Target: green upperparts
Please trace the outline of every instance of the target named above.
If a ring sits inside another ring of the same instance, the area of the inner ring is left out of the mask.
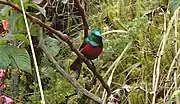
[[[85,40],[85,42],[89,42],[92,44],[90,45],[97,46],[103,46],[101,34],[101,31],[97,29],[94,29],[91,33]]]

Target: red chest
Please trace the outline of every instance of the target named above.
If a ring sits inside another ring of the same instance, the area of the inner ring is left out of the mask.
[[[89,43],[88,43],[81,49],[81,53],[82,53],[89,59],[94,59],[98,57],[102,52],[103,48],[102,46],[100,47],[94,47]]]

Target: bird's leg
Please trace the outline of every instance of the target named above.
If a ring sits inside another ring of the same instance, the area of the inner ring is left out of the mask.
[[[74,93],[70,95],[64,97],[69,98],[75,95],[77,95],[77,92]]]
[[[70,95],[66,96],[65,97],[65,101],[64,101],[61,103],[59,104],[67,104],[70,97],[75,96],[73,95],[77,95],[77,92],[74,93]]]
[[[90,60],[91,64],[95,67],[95,66],[92,60]]]

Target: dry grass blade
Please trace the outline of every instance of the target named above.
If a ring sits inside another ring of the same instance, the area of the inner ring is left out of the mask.
[[[128,33],[128,31],[120,30],[113,30],[109,31],[102,33],[102,35],[113,33]]]
[[[129,42],[125,48],[124,49],[120,56],[118,57],[110,67],[106,73],[109,72],[112,70],[111,74],[107,82],[107,83],[110,87],[112,81],[113,75],[115,70],[119,64],[118,64],[124,55],[130,47],[132,43],[133,42]],[[107,96],[107,94],[105,90],[104,89],[103,95],[102,99],[103,97],[103,104],[105,104]],[[105,77],[104,75],[103,77]],[[106,75],[107,75],[108,74],[106,74]]]
[[[175,31],[174,38],[174,42],[175,46],[174,44],[174,50],[175,54],[177,54],[178,48],[178,44],[177,40],[178,34],[178,13],[176,13],[175,21],[174,25],[175,23]],[[178,78],[177,77],[179,69],[178,71],[178,66],[179,62],[178,64],[178,58],[175,63],[175,68],[176,66],[177,70],[175,70],[174,75],[175,89],[176,90],[178,90]],[[176,99],[176,104],[179,104],[179,99]]]
[[[172,27],[172,25],[175,19],[177,11],[178,12],[180,8],[179,6],[175,11],[173,16],[172,16],[170,21],[169,21],[167,30],[164,35],[158,50],[156,60],[155,58],[155,62],[154,69],[153,78],[155,78],[155,80],[153,80],[153,90],[154,94],[153,95],[152,104],[155,104],[156,96],[158,94],[156,94],[158,86],[160,72],[160,68],[161,58],[163,54],[166,42],[168,38],[170,31]]]
[[[128,68],[128,69],[131,68],[131,69],[126,76],[126,80],[127,79],[131,72],[141,64],[142,63],[137,63],[133,65]],[[125,82],[124,83],[125,85]]]
[[[168,74],[166,80],[167,82],[169,80],[171,72],[173,71],[175,63],[176,63],[176,61],[178,58],[180,54],[180,47],[176,55],[173,60],[169,69]],[[164,102],[166,100],[167,96],[165,96],[164,98]],[[164,86],[167,87],[167,84]],[[168,93],[165,94],[168,95]]]
[[[178,54],[178,43],[177,39],[178,35],[178,13],[176,13],[175,22],[175,28],[174,41],[174,45],[175,43],[174,48],[175,54]],[[175,65],[175,66],[177,69],[176,71],[175,69],[174,75],[175,89],[176,90],[178,90],[178,77],[177,77],[179,69],[178,71],[179,62],[178,64],[179,60],[180,59],[177,59]],[[177,97],[176,102],[176,104],[179,104],[179,100]]]

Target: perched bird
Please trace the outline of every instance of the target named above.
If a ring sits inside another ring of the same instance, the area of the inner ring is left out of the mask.
[[[86,59],[92,60],[96,59],[102,52],[103,48],[103,44],[101,35],[101,31],[97,29],[94,29],[89,36],[85,38],[81,46],[80,45],[80,49],[79,49],[82,54],[86,57],[88,58]],[[70,69],[73,70],[72,76],[76,78],[77,79],[79,78],[80,72],[82,66],[82,62],[79,58],[75,58],[77,59],[71,64]]]

